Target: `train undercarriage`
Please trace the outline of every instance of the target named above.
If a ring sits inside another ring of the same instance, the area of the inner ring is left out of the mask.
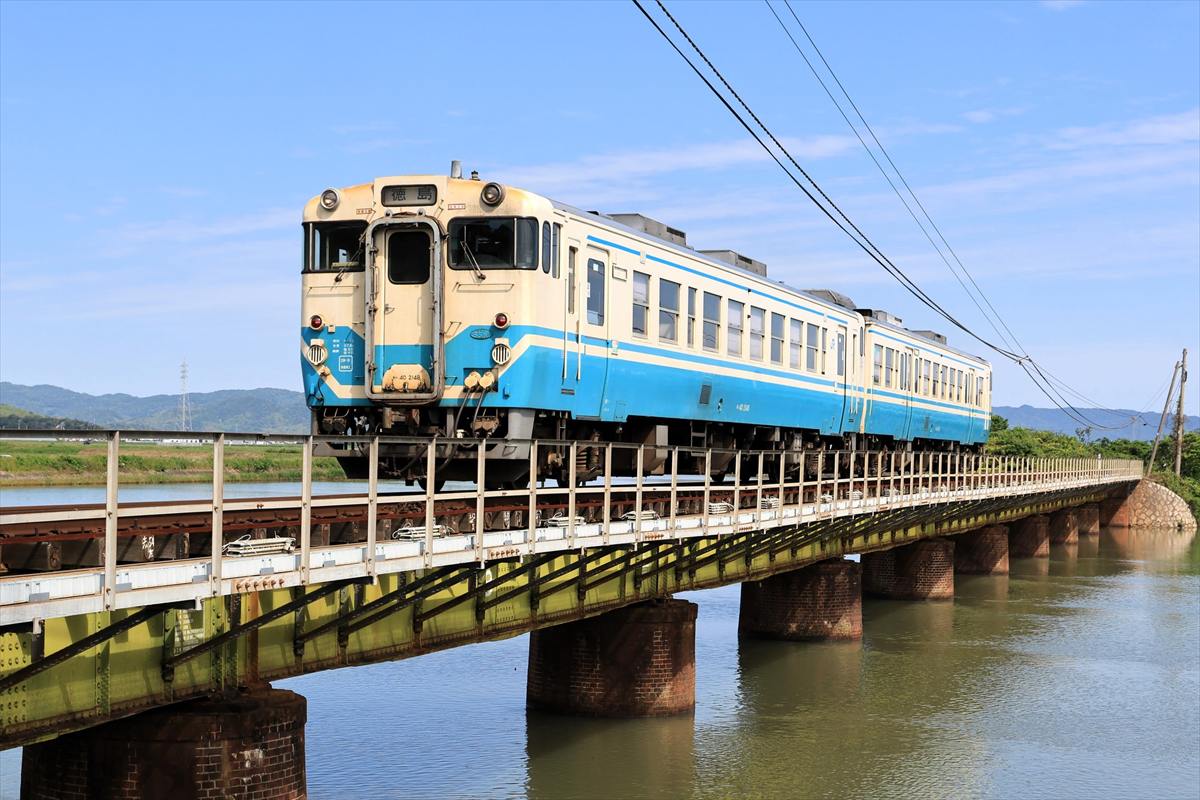
[[[768,451],[762,466],[765,480],[778,480],[781,468],[789,481],[797,477],[802,459],[784,457],[809,452],[841,450],[896,454],[896,472],[911,470],[911,453],[916,450],[974,454],[980,448],[951,441],[930,439],[903,440],[866,434],[823,435],[818,431],[778,427],[671,419],[665,420],[632,417],[620,423],[574,418],[564,413],[518,409],[487,409],[485,414],[464,415],[460,410],[432,407],[317,409],[314,413],[313,433],[330,435],[400,437],[440,437],[434,453],[435,490],[448,481],[475,481],[478,475],[479,448],[483,446],[486,459],[484,483],[495,489],[527,487],[531,472],[530,441],[537,441],[536,480],[555,479],[559,485],[582,484],[609,473],[614,477],[636,477],[640,452],[641,475],[663,475],[672,472],[672,449],[679,448],[675,468],[680,475],[709,475],[717,483],[737,475],[743,480],[757,480],[759,463],[735,463],[734,450]],[[424,485],[429,467],[427,444],[392,441],[380,444],[379,478]],[[360,442],[340,446],[322,445],[318,455],[335,456],[348,478],[367,479],[369,468],[368,452]]]

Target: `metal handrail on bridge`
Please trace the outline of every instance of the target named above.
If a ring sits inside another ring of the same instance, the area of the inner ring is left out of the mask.
[[[504,444],[529,448],[529,474],[535,477],[547,448],[560,452],[568,468],[566,486],[546,487],[531,479],[528,488],[488,489],[489,440],[376,436],[325,436],[162,431],[2,431],[0,438],[103,439],[107,444],[105,503],[94,507],[0,509],[0,544],[15,541],[4,534],[21,525],[47,525],[59,520],[103,522],[101,568],[0,577],[0,625],[48,617],[243,592],[270,574],[270,586],[293,586],[357,578],[375,579],[376,574],[528,556],[540,553],[743,532],[905,507],[1127,482],[1142,478],[1140,461],[1091,458],[1029,458],[943,451],[740,450],[581,441],[502,440]],[[181,503],[121,505],[118,495],[121,441],[212,443],[212,500]],[[225,448],[238,442],[298,445],[304,454],[298,497],[231,501],[225,497]],[[210,518],[211,544],[208,557],[118,565],[118,522],[127,515],[147,518],[200,512]],[[264,509],[294,510],[298,544],[295,552],[226,554],[225,515]],[[351,446],[368,458],[366,494],[330,496],[313,495],[314,448],[319,444]],[[380,448],[405,445],[424,450],[424,491],[380,495]],[[366,506],[363,541],[313,548],[313,509]],[[447,449],[475,451],[475,483],[471,489],[436,492],[439,454]],[[406,526],[404,538],[380,541],[380,505],[419,504],[421,525]],[[522,527],[486,528],[488,500],[519,500],[526,514]],[[474,510],[473,532],[452,532],[437,524],[439,504],[464,503],[456,511],[472,506]],[[635,468],[632,485],[613,483],[612,468],[616,451],[631,451]],[[605,465],[599,484],[577,485],[580,452]],[[715,481],[713,464],[732,465],[732,484]],[[647,451],[653,451],[661,478],[645,473]],[[614,520],[613,503],[632,501],[632,511]],[[597,499],[601,518],[593,522],[579,514],[581,507],[595,508]],[[681,467],[703,465],[693,480],[681,481]],[[542,511],[559,507],[556,519],[543,518]]]

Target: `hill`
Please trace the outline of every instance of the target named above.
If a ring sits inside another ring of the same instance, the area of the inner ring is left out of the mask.
[[[48,385],[29,386],[0,381],[0,403],[46,417],[67,417],[106,428],[175,430],[179,428],[179,395],[156,395],[142,398],[126,394],[92,395]],[[242,432],[306,433],[309,429],[308,414],[302,393],[283,389],[261,388],[249,390],[227,390],[190,394],[192,430],[217,430]]]
[[[90,423],[75,419],[40,415],[11,405],[0,404],[0,429],[47,429],[80,430],[96,429],[101,427]]]
[[[1105,430],[1098,428],[1091,431],[1090,438],[1128,439],[1139,441],[1149,441],[1153,439],[1159,423],[1160,413],[1113,409],[1120,415],[1125,416],[1126,420],[1114,413],[1098,409],[1080,409],[1083,416],[1105,425],[1118,425],[1131,418],[1137,421],[1118,430]],[[1008,419],[1010,426],[1051,432],[1075,436],[1082,425],[1059,408],[1040,408],[1023,405],[1018,407],[996,406],[992,412]],[[1188,415],[1184,418],[1185,431],[1200,431],[1200,417]],[[1173,429],[1174,415],[1169,413],[1163,433],[1169,434]]]

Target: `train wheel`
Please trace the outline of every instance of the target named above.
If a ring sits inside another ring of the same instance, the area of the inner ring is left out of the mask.
[[[444,478],[435,478],[433,488],[434,493],[440,493],[444,488],[446,481]],[[416,483],[422,490],[427,491],[428,489],[425,478],[417,478]]]
[[[365,480],[369,478],[369,468],[368,459],[364,457],[337,457],[337,460],[347,479],[356,480]]]

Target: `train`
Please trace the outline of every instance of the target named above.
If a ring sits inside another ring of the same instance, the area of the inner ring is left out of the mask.
[[[693,250],[683,231],[640,214],[585,211],[514,186],[463,174],[456,161],[448,175],[395,175],[348,187],[327,189],[304,205],[300,366],[314,434],[439,437],[437,480],[474,478],[479,448],[485,450],[489,485],[512,488],[531,480],[568,479],[570,442],[575,442],[575,480],[590,480],[604,472],[599,443],[642,444],[642,474],[664,471],[669,448],[686,451],[675,469],[720,479],[732,469],[732,449],[797,452],[816,448],[975,451],[988,441],[992,370],[987,360],[955,349],[938,332],[908,329],[887,311],[859,307],[835,289],[798,290],[768,278],[765,264],[732,250]],[[415,445],[391,440],[379,452],[379,475],[421,483],[427,467]],[[365,477],[368,457],[361,443],[325,445],[350,477]],[[614,475],[634,475],[636,448],[619,448],[607,468]],[[538,440],[537,463],[530,466],[530,440]],[[694,452],[716,450],[703,466]]]

